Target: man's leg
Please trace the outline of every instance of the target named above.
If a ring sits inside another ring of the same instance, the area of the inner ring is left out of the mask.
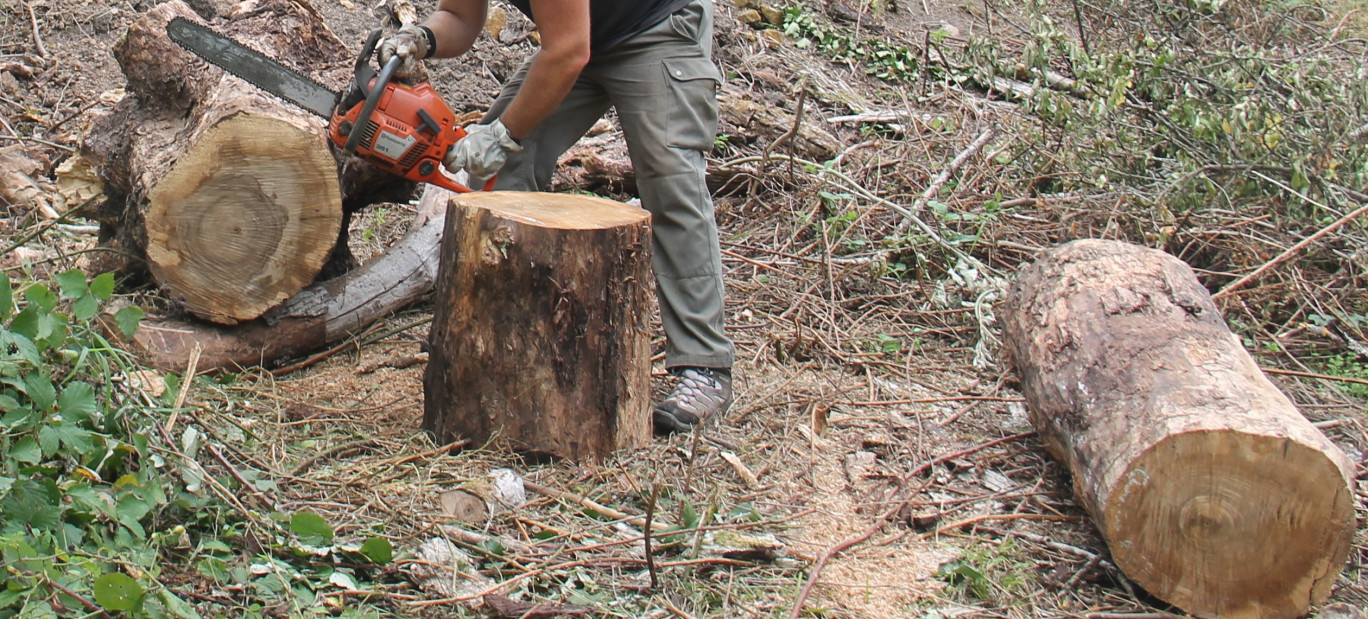
[[[734,360],[734,346],[724,333],[724,295],[718,235],[710,193],[705,182],[706,164],[703,154],[712,148],[717,122],[716,88],[721,78],[711,60],[711,0],[699,0],[592,62],[584,74],[605,87],[620,117],[634,166],[642,204],[653,216],[654,247],[653,260],[662,319],[667,338],[666,366],[680,374],[680,388],[656,410],[659,426],[662,408],[670,409],[675,396],[687,391],[699,397],[682,409],[665,411],[677,424],[664,424],[671,429],[682,429],[703,417],[723,413],[731,401],[730,370]]]

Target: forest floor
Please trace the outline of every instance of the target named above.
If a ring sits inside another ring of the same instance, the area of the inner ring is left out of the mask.
[[[1084,149],[1065,135],[1025,131],[1040,122],[1006,90],[980,87],[968,72],[932,71],[937,53],[986,36],[1021,54],[1032,42],[1022,8],[1005,2],[833,3],[797,6],[829,35],[913,49],[920,78],[893,82],[867,73],[868,59],[831,60],[818,33],[804,47],[743,23],[744,8],[718,2],[716,59],[727,78],[721,96],[771,109],[783,120],[758,129],[725,112],[714,167],[745,168],[716,193],[726,273],[729,327],[738,347],[736,402],[726,418],[703,435],[673,435],[602,464],[526,462],[494,446],[446,450],[421,433],[423,366],[388,368],[382,360],[417,355],[426,337],[431,303],[416,304],[369,333],[386,332],[290,373],[262,370],[194,380],[185,400],[279,511],[322,514],[342,538],[383,533],[402,557],[363,595],[320,587],[307,598],[245,582],[218,581],[188,567],[176,578],[203,613],[236,616],[255,603],[264,614],[355,611],[361,614],[460,616],[482,591],[555,606],[560,613],[626,617],[785,616],[804,595],[807,614],[836,617],[1096,617],[1183,614],[1138,590],[1117,571],[1087,514],[1074,501],[1067,470],[1049,458],[1036,438],[1002,348],[993,312],[1013,271],[1047,247],[1074,238],[1121,238],[1167,249],[1192,263],[1212,290],[1269,260],[1298,230],[1226,225],[1242,214],[1199,215],[1172,231],[1147,201],[1066,155],[1024,173],[1017,153]],[[156,1],[0,0],[0,146],[22,141],[47,147],[52,169],[78,148],[89,118],[111,105],[124,79],[109,50],[131,22]],[[1288,274],[1285,297],[1268,288],[1222,307],[1263,364],[1359,380],[1272,378],[1358,463],[1368,442],[1362,375],[1298,354],[1308,330],[1279,340],[1311,314],[1362,316],[1363,228],[1350,226],[1322,247],[1340,279]],[[481,110],[531,46],[514,17],[497,38],[484,37],[469,57],[430,64],[432,79],[456,111]],[[77,221],[55,228],[4,258],[3,266],[40,274],[69,268],[95,243],[91,228]],[[379,254],[405,231],[412,204],[380,204],[352,223],[353,251],[363,259]],[[457,513],[461,488],[487,495],[492,471],[509,468],[528,483],[528,503],[492,514]],[[386,2],[311,0],[337,35],[356,47],[379,22]],[[1350,3],[1279,13],[1331,41],[1367,36],[1360,8]],[[610,514],[642,515],[657,488],[655,519],[696,531],[676,536],[648,569],[642,553],[640,528]],[[1330,601],[1357,607],[1368,604],[1368,536],[1362,530]],[[981,263],[969,263],[934,242],[879,251],[909,234],[903,209],[925,218]],[[468,556],[464,574],[424,579],[422,547],[453,538]],[[1065,6],[1057,20],[1100,40],[1108,12],[1085,2],[1089,17],[1080,24]],[[35,220],[16,204],[0,220],[3,238],[19,238]],[[1340,342],[1356,340],[1358,322],[1340,320]],[[584,507],[552,491],[570,492],[608,509]],[[883,121],[851,122],[842,116],[888,113]],[[201,0],[190,5],[222,11],[227,1]],[[791,158],[755,164],[772,149]],[[1361,366],[1362,358],[1338,353],[1330,358]],[[6,63],[27,65],[32,73],[4,72]],[[471,573],[498,574],[505,588]],[[424,15],[436,2],[414,2]],[[1318,350],[1340,351],[1326,338]]]

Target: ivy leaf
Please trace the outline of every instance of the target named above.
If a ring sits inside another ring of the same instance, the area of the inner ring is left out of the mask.
[[[393,548],[391,543],[387,539],[380,537],[370,537],[360,546],[360,553],[367,557],[372,563],[379,564],[387,564],[392,560],[393,554]]]
[[[300,542],[313,546],[328,546],[332,544],[334,537],[334,532],[332,528],[324,518],[312,512],[297,512],[290,517],[290,530],[298,537]]]
[[[129,612],[141,609],[143,602],[144,590],[138,582],[124,573],[106,573],[95,579],[93,588],[95,600],[104,610]]]
[[[126,306],[116,312],[114,318],[117,327],[122,334],[127,338],[131,338],[136,331],[140,321],[143,317],[144,313],[140,308],[133,306]]]

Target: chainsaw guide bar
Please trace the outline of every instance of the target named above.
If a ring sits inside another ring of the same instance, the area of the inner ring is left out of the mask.
[[[219,68],[260,88],[324,118],[331,118],[340,99],[339,95],[295,70],[206,27],[176,16],[167,24],[167,33],[173,42]]]

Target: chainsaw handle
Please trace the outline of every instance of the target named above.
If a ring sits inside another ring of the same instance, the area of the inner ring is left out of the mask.
[[[364,129],[384,93],[390,80],[404,59],[396,54],[390,58],[376,79],[375,84],[371,86],[362,109],[348,138],[343,150],[345,154],[349,155],[353,154],[364,133]],[[364,88],[362,83],[357,86]]]

